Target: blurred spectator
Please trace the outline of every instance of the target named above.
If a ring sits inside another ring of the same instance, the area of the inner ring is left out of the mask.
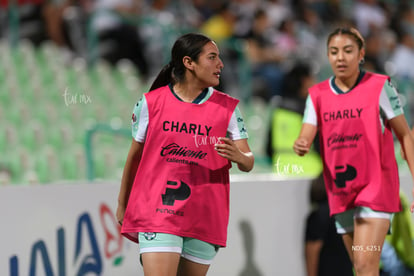
[[[15,4],[19,6],[28,5],[35,5],[40,4],[44,2],[44,0],[22,0],[12,1],[4,0],[0,0],[0,8],[10,8],[11,4]]]
[[[323,22],[316,12],[307,5],[305,5],[299,9],[295,9],[295,29],[299,48],[297,52],[297,58],[302,59],[312,60],[316,63],[325,62],[325,57],[326,53],[323,49],[326,47],[321,47],[319,38],[324,32]]]
[[[224,41],[231,38],[233,36],[235,20],[236,20],[235,15],[230,8],[230,3],[226,2],[221,4],[214,15],[207,19],[200,27],[201,32],[206,35],[219,44]]]
[[[247,36],[251,30],[252,26],[255,16],[256,11],[259,9],[259,1],[253,0],[232,0],[231,3],[231,8],[236,15],[237,19],[234,29],[234,34],[238,37],[243,37],[243,38]]]
[[[294,57],[298,49],[298,44],[295,31],[295,20],[291,19],[283,19],[278,28],[278,32],[275,38],[274,44],[278,52],[282,54],[285,58],[285,59]]]
[[[305,256],[307,276],[354,276],[353,267],[346,250],[341,236],[336,233],[335,219],[329,215],[329,207],[322,174],[311,182],[310,193],[310,201],[314,208],[307,217],[305,229]]]
[[[276,28],[281,25],[282,22],[288,20],[286,19],[292,18],[293,13],[290,8],[284,1],[278,0],[266,0],[262,3],[261,7],[264,11],[265,10],[268,16],[270,25]]]
[[[269,137],[267,147],[268,156],[270,156],[272,161],[273,169],[278,175],[288,176],[315,177],[321,173],[322,169],[322,162],[318,150],[319,147],[315,147],[310,151],[307,156],[301,157],[297,156],[293,151],[292,146],[301,129],[303,114],[308,93],[308,88],[315,84],[315,79],[311,67],[307,64],[299,62],[286,74],[283,80],[283,93],[281,97],[275,97],[276,101],[271,117],[271,124],[269,130]],[[315,146],[319,144],[318,139],[315,139]],[[294,166],[298,169],[292,171]]]
[[[400,19],[401,28],[405,30],[407,32],[414,36],[414,8],[413,4],[407,1],[403,1],[403,2],[400,6],[398,15]]]
[[[91,20],[92,20],[92,31],[96,33],[98,40],[98,48],[99,56],[107,60],[112,64],[116,64],[120,59],[129,59],[135,66],[137,71],[144,80],[148,79],[149,67],[145,54],[145,44],[140,36],[138,21],[139,16],[139,12],[141,8],[141,0],[96,0]]]
[[[382,57],[382,47],[383,45],[381,37],[379,32],[372,32],[366,36],[365,39],[365,58],[364,56],[365,61],[363,65],[363,68],[370,71],[378,73],[384,73],[384,69],[383,62],[381,59]]]
[[[253,95],[269,100],[272,96],[281,94],[281,87],[280,87],[284,72],[282,68],[282,63],[285,57],[282,53],[278,51],[274,44],[276,36],[276,33],[269,23],[267,14],[263,9],[258,9],[255,14],[251,29],[246,38],[247,44],[246,51],[247,57],[251,65],[252,75]]]
[[[199,23],[195,24],[199,26],[201,23],[209,18],[214,15],[215,11],[214,10],[211,6],[211,0],[191,0],[192,5],[193,7],[198,13],[200,17],[198,22]]]
[[[46,25],[48,39],[52,40],[60,50],[66,62],[70,62],[75,56],[79,56],[87,58],[88,54],[87,35],[87,23],[88,17],[92,10],[93,0],[58,0],[56,1],[48,1],[43,8],[43,14]]]
[[[151,1],[146,1],[145,6],[143,3],[143,8],[141,13],[142,19],[142,23],[140,27],[141,36],[145,42],[147,58],[151,61],[149,65],[150,75],[156,75],[162,66],[170,61],[169,58],[171,46],[176,39],[179,33],[178,24],[179,26],[178,19],[175,15],[172,6],[172,1],[168,0],[155,0]]]
[[[43,7],[46,1],[40,0],[30,0],[8,1],[2,0],[0,3],[0,9],[8,9],[5,20],[7,27],[6,34],[14,43],[21,39],[27,39],[32,42],[36,46],[38,46],[47,39],[46,28],[42,13]]]
[[[292,0],[291,3],[292,9],[297,13],[302,13],[306,10],[310,10],[314,12],[317,16],[321,20],[326,23],[332,23],[337,22],[342,20],[344,15],[342,14],[341,7],[341,0],[333,0],[329,1],[323,0]]]
[[[395,49],[390,56],[389,61],[391,65],[388,69],[391,75],[403,79],[407,78],[413,80],[414,80],[414,67],[412,66],[414,63],[414,37],[409,33],[404,31],[400,31],[397,35],[398,39],[398,43]]]
[[[1,9],[0,9],[0,39],[4,37],[5,35],[7,25],[6,24],[7,20],[6,22],[6,11]]]
[[[217,11],[200,26],[200,31],[219,44],[221,58],[227,66],[223,67],[221,80],[219,86],[215,87],[217,89],[221,91],[231,91],[228,88],[232,82],[232,76],[235,80],[237,77],[237,71],[233,70],[232,66],[236,65],[238,61],[238,56],[230,40],[234,38],[234,28],[236,20],[236,16],[234,12],[230,7],[229,1],[224,3],[220,3],[215,10]]]
[[[177,23],[177,27],[184,33],[193,31],[200,27],[202,23],[213,15],[214,15],[215,11],[211,6],[211,0],[178,0],[176,1],[171,1],[172,5],[171,11],[174,15],[175,19]]]
[[[49,38],[59,47],[64,47],[69,44],[69,40],[66,33],[65,34],[63,15],[66,9],[72,5],[73,5],[74,0],[67,0],[58,3],[54,1],[49,1],[51,2],[46,3],[43,9],[43,13],[45,20],[47,23],[47,30]]]
[[[389,18],[387,18],[387,14],[381,6],[379,1],[375,0],[355,0],[354,7],[353,6],[352,16],[355,22],[357,28],[360,32],[362,36],[366,37],[369,33],[377,31],[381,31],[389,25]]]

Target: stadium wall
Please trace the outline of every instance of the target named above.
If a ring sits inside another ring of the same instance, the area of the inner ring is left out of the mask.
[[[0,216],[3,220],[0,241],[0,275],[20,276],[27,275],[57,276],[88,275],[112,276],[117,275],[129,276],[144,275],[138,260],[138,246],[120,236],[115,214],[119,184],[108,182],[85,182],[81,183],[63,183],[39,186],[16,186],[1,187],[0,198]],[[305,179],[299,180],[280,180],[268,175],[236,175],[232,177],[231,196],[231,214],[229,228],[228,247],[220,250],[208,274],[212,276],[243,276],[304,275],[303,242],[304,221],[310,209],[308,193],[310,181]],[[401,182],[403,191],[411,198],[411,177],[403,177]]]

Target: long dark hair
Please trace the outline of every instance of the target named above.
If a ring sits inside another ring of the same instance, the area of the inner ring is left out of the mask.
[[[171,60],[168,64],[163,67],[154,81],[151,86],[150,91],[166,85],[170,83],[175,83],[184,80],[185,76],[186,68],[183,63],[183,58],[186,56],[190,57],[193,61],[197,61],[204,45],[213,40],[201,34],[193,33],[189,33],[183,35],[176,40],[172,48],[171,53]]]

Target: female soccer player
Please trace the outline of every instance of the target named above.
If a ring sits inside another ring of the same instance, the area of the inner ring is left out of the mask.
[[[235,162],[240,170],[247,172],[253,168],[254,158],[247,142],[247,135],[240,112],[237,106],[239,101],[212,88],[218,85],[223,64],[220,58],[218,46],[210,39],[202,35],[190,33],[182,36],[175,42],[171,53],[172,61],[162,69],[149,91],[141,99],[135,107],[132,118],[132,128],[133,138],[124,169],[118,201],[117,217],[122,226],[122,233],[132,241],[139,242],[141,258],[145,275],[180,275],[197,276],[205,275],[219,247],[224,247],[226,243],[229,214],[229,172],[231,162]]]
[[[337,232],[341,234],[357,275],[379,275],[379,266],[381,250],[386,235],[389,230],[392,214],[400,211],[398,167],[394,156],[393,131],[400,142],[412,175],[414,175],[414,143],[402,109],[398,95],[388,76],[362,71],[359,66],[363,61],[365,52],[364,47],[364,39],[355,28],[339,28],[330,34],[327,41],[328,57],[334,76],[310,88],[301,132],[293,147],[295,152],[301,156],[307,153],[317,131],[319,131],[321,150],[324,166],[324,176],[331,214],[335,216]]]

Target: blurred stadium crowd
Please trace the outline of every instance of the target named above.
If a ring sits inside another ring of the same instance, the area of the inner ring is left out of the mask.
[[[300,61],[310,64],[318,81],[327,78],[331,73],[326,56],[326,35],[336,26],[351,25],[358,28],[367,41],[364,69],[390,75],[394,79],[403,99],[408,120],[411,125],[411,110],[414,106],[414,4],[409,0],[230,0],[51,0],[0,0],[0,183],[42,183],[91,179],[119,179],[130,142],[129,130],[132,108],[163,65],[169,61],[170,47],[179,35],[188,32],[202,32],[218,43],[225,66],[219,89],[240,99],[256,160],[255,172],[271,172],[265,148],[273,99],[282,94],[280,85],[289,69]]]

